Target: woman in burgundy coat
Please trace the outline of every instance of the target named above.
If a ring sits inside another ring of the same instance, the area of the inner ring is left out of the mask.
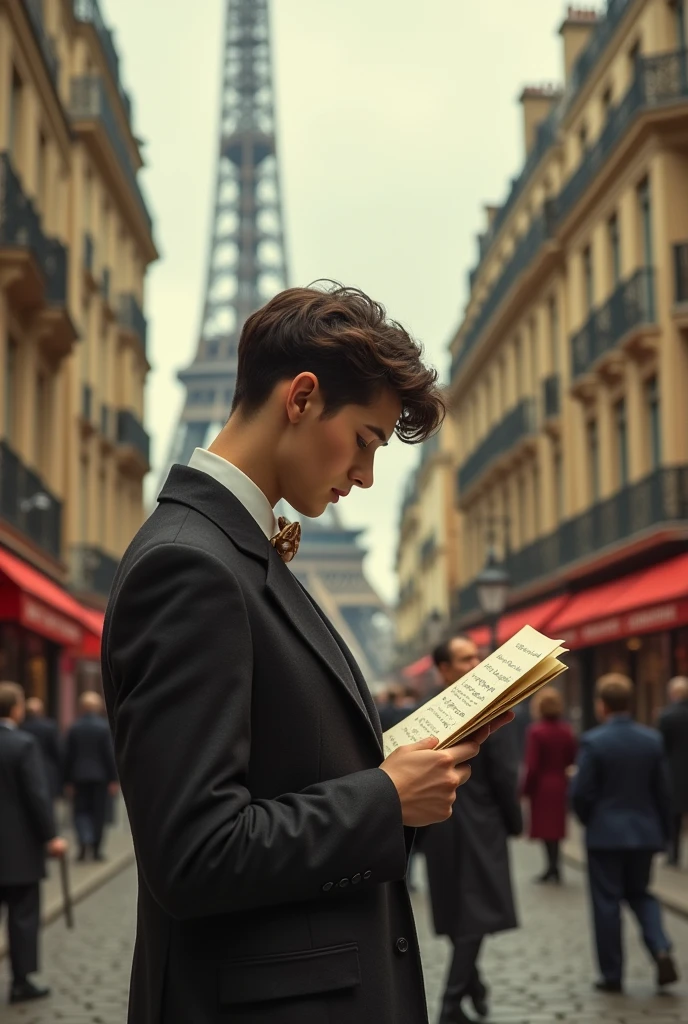
[[[559,846],[566,833],[568,770],[575,760],[577,743],[570,726],[561,720],[563,705],[559,692],[551,687],[542,690],[537,703],[539,721],[529,727],[527,734],[523,794],[530,800],[530,837],[544,841],[547,858],[546,872],[536,880],[542,882],[560,882]]]

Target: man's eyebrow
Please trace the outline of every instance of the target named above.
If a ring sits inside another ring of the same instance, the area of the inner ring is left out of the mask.
[[[366,428],[376,435],[380,440],[384,446],[388,446],[388,442],[386,439],[386,435],[384,431],[379,427],[367,424],[366,423]]]

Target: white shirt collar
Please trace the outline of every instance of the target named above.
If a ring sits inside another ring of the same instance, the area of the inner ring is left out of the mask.
[[[203,472],[212,477],[229,490],[242,504],[252,516],[268,539],[274,537],[277,532],[277,525],[273,510],[267,498],[260,488],[243,472],[225,459],[203,448],[196,448],[189,462],[189,467]]]

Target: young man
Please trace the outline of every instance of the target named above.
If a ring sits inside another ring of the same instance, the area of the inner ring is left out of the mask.
[[[4,903],[7,907],[7,920],[12,981],[9,998],[11,1003],[21,1003],[50,996],[50,989],[36,984],[29,978],[38,968],[38,938],[40,918],[40,881],[45,875],[45,854],[58,857],[66,855],[66,841],[56,836],[51,797],[38,743],[34,737],[20,729],[25,714],[24,691],[14,682],[0,682],[0,913]]]
[[[400,749],[383,762],[379,719],[365,682],[343,641],[285,563],[298,547],[297,527],[274,523],[273,508],[282,497],[301,514],[314,517],[358,487],[372,486],[374,458],[395,433],[405,442],[420,442],[438,428],[443,410],[434,372],[423,366],[418,345],[373,302],[357,290],[338,288],[328,293],[309,288],[284,291],[247,320],[241,334],[233,412],[209,451],[196,450],[188,467],[174,466],[155,510],[124,556],[113,587],[104,630],[103,677],[122,789],[134,834],[140,881],[138,928],[130,1002],[130,1024],[259,1024],[422,1024],[427,1020],[417,941],[404,878],[414,827],[445,818],[487,731],[448,752],[437,752],[435,739]]]
[[[486,1016],[488,991],[478,970],[478,959],[483,940],[487,935],[517,927],[511,880],[507,837],[521,833],[522,821],[517,789],[518,766],[514,738],[508,729],[490,738],[473,765],[472,775],[453,806],[450,819],[423,830],[422,849],[426,859],[433,917],[436,933],[449,936],[454,948],[442,1003],[440,1024],[467,1024],[471,1020],[463,1010],[462,1001],[468,997],[480,1016]],[[444,687],[450,686],[481,663],[476,644],[468,636],[456,636],[434,649],[433,658]]]
[[[589,878],[598,960],[602,977],[594,986],[602,992],[621,993],[623,968],[620,906],[625,900],[638,920],[645,944],[657,966],[657,983],[660,987],[676,981],[678,976],[670,952],[671,944],[663,929],[660,905],[648,891],[653,856],[666,848],[670,826],[670,796],[661,736],[654,730],[635,723],[631,716],[633,685],[628,677],[612,672],[597,681],[595,711],[601,725],[583,736],[572,791],[573,808],[586,829]]]

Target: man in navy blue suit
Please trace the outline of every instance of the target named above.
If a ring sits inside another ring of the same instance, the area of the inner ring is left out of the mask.
[[[669,838],[671,805],[668,778],[661,736],[657,731],[638,724],[632,720],[633,683],[625,676],[614,673],[599,678],[596,688],[596,715],[602,724],[583,736],[578,759],[578,771],[572,789],[573,806],[586,831],[589,876],[598,960],[602,976],[595,986],[601,991],[620,992],[622,988],[621,902],[625,900],[638,920],[644,941],[657,967],[657,984],[662,987],[679,979],[671,953],[671,943],[663,929],[660,905],[648,891],[654,854],[665,849]]]

